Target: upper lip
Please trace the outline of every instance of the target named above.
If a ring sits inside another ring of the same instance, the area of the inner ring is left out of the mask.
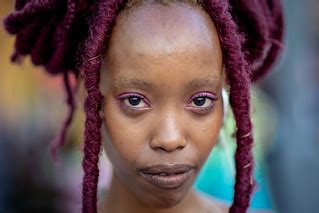
[[[194,167],[194,166],[187,164],[169,164],[171,165],[165,164],[160,164],[156,165],[150,166],[140,169],[141,172],[145,174],[156,175],[164,175],[162,174],[168,175],[179,174],[187,172],[193,169]]]

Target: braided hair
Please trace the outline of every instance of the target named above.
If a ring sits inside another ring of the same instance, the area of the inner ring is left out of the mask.
[[[19,62],[23,56],[30,55],[34,65],[43,65],[48,73],[54,75],[63,75],[69,111],[58,137],[51,145],[52,156],[55,157],[57,149],[64,143],[66,131],[72,120],[75,107],[69,75],[84,75],[84,84],[87,94],[84,104],[84,108],[86,115],[84,135],[84,158],[82,164],[84,172],[82,194],[82,211],[96,213],[97,209],[97,185],[99,173],[98,163],[101,146],[101,136],[100,129],[102,121],[99,112],[101,110],[103,97],[99,88],[100,70],[102,63],[102,55],[106,51],[112,28],[118,15],[128,4],[125,0],[16,0],[15,11],[7,16],[4,21],[5,28],[10,33],[16,35],[15,50],[11,58],[11,62]],[[237,147],[235,155],[236,165],[236,174],[235,193],[233,203],[230,209],[231,213],[243,213],[247,210],[254,185],[253,172],[253,158],[252,151],[253,141],[252,124],[250,114],[250,85],[266,73],[277,59],[282,48],[283,32],[283,14],[280,0],[247,0],[243,1],[233,0],[192,0],[202,6],[210,16],[216,27],[221,44],[228,85],[230,90],[230,102],[234,115],[237,129],[236,133]],[[170,0],[160,0],[159,3],[166,3]]]

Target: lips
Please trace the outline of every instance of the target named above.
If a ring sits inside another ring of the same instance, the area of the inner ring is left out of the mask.
[[[144,168],[140,170],[140,173],[146,180],[148,182],[154,186],[159,188],[166,189],[174,189],[179,187],[183,185],[190,177],[193,171],[194,168],[195,167],[187,164],[177,164],[173,165],[156,165]]]

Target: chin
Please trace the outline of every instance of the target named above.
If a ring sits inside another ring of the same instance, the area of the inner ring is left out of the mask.
[[[155,192],[151,195],[145,196],[148,198],[143,200],[142,202],[146,205],[150,207],[162,209],[172,208],[173,207],[180,203],[185,197],[188,191],[188,190],[183,189],[183,190],[174,189],[176,190],[165,190],[163,193]]]
[[[171,208],[178,204],[183,200],[184,196],[174,196],[162,195],[164,196],[159,196],[157,199],[152,202],[152,206],[157,208],[164,209]]]

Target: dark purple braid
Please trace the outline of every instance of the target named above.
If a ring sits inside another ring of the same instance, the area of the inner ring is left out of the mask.
[[[205,8],[212,18],[218,30],[223,52],[223,58],[225,66],[228,83],[230,87],[230,101],[236,122],[237,130],[237,147],[235,156],[236,162],[236,174],[235,193],[233,203],[230,210],[231,213],[241,213],[245,212],[249,205],[250,198],[253,188],[253,157],[251,148],[253,144],[252,125],[250,117],[250,79],[251,69],[246,60],[245,55],[242,49],[242,45],[244,42],[244,36],[238,31],[238,27],[235,23],[229,10],[229,6],[228,2],[221,0],[207,0],[205,3]]]
[[[67,130],[70,125],[73,118],[75,107],[72,88],[71,88],[67,65],[64,65],[65,61],[64,57],[66,57],[67,53],[70,48],[70,37],[72,26],[74,22],[76,17],[77,7],[79,5],[78,0],[67,0],[67,10],[64,18],[61,22],[57,27],[55,33],[55,40],[54,42],[55,46],[53,46],[54,51],[48,61],[44,66],[50,73],[55,74],[63,72],[65,89],[67,96],[67,103],[69,107],[69,111],[64,121],[61,129],[56,139],[51,143],[50,148],[52,158],[55,162],[57,159],[57,151],[60,147],[64,145]],[[42,57],[36,58],[37,55],[34,54],[32,59],[41,62]],[[47,28],[42,33],[46,34],[51,29]],[[41,39],[44,37],[39,37],[37,42],[41,42]]]
[[[253,71],[251,77],[253,81],[256,81],[268,71],[275,62],[283,48],[283,43],[282,45],[284,24],[281,1],[277,0],[248,0],[242,1],[234,0],[230,0],[231,12],[240,29],[245,33],[247,39],[243,46],[245,50],[248,61],[252,66]]]
[[[14,53],[11,57],[11,61],[14,62],[18,62],[20,57],[29,54],[35,42],[37,37],[40,33],[40,29],[43,25],[46,22],[42,21],[37,21],[23,27],[17,34],[17,38],[15,41],[15,47],[16,51]]]
[[[58,149],[65,143],[66,133],[67,135],[67,130],[71,123],[73,118],[73,116],[75,109],[75,103],[73,94],[74,92],[71,86],[70,77],[68,72],[64,72],[63,75],[64,84],[66,93],[66,102],[68,106],[69,111],[64,121],[60,131],[56,139],[50,144],[50,148],[51,156],[53,161],[56,162],[58,161],[57,154]]]
[[[37,19],[39,19],[38,15],[42,15],[51,11],[57,10],[61,4],[63,7],[63,1],[61,0],[40,0],[28,1],[27,3],[23,2],[25,1],[19,0],[16,5],[17,11],[13,13],[6,17],[5,22],[5,26],[7,31],[12,34],[16,34],[20,29],[32,20]]]
[[[53,36],[58,22],[58,18],[53,16],[43,28],[42,27],[41,33],[38,37],[31,51],[31,59],[33,64],[35,65],[39,65],[46,64],[49,60],[52,54],[53,50],[53,44],[50,42],[53,40]]]
[[[267,22],[270,24],[269,28],[271,32],[268,43],[270,43],[270,48],[267,55],[263,61],[262,65],[258,68],[259,69],[254,70],[253,81],[259,80],[258,79],[262,76],[264,76],[274,63],[279,56],[284,46],[282,42],[284,37],[284,24],[283,11],[282,6],[280,1],[276,0],[268,0],[267,3],[269,9],[269,13]]]
[[[61,129],[57,137],[51,144],[50,149],[53,160],[57,159],[56,153],[58,148],[64,144],[66,135],[66,131],[71,123],[75,108],[73,94],[68,73],[79,74],[74,64],[76,64],[74,57],[76,50],[73,46],[78,46],[79,38],[72,36],[72,31],[77,31],[74,27],[77,16],[80,12],[84,10],[87,4],[80,0],[61,0],[55,1],[51,0],[39,1],[28,1],[18,0],[16,4],[17,11],[9,15],[4,21],[6,29],[11,33],[16,33],[15,51],[11,58],[12,61],[19,61],[20,57],[30,53],[32,61],[35,65],[44,65],[48,72],[52,74],[56,74],[63,73],[65,89],[67,97],[66,101],[69,107],[69,111],[64,121]],[[52,14],[46,14],[51,11]],[[79,16],[77,20],[81,20]]]
[[[81,56],[82,64],[80,70],[84,75],[84,85],[87,92],[87,96],[85,101],[84,108],[86,115],[84,138],[84,158],[82,164],[84,172],[83,183],[82,196],[82,212],[89,213],[93,213],[97,212],[97,186],[99,173],[98,164],[99,156],[101,145],[101,135],[100,130],[102,119],[99,114],[102,106],[103,97],[99,89],[100,75],[100,71],[102,63],[102,55],[106,49],[106,44],[110,36],[112,27],[115,23],[117,15],[118,14],[123,3],[122,0],[101,1],[96,2],[97,5],[96,10],[89,22],[89,34],[83,46],[85,50]]]
[[[54,38],[56,39],[55,43],[56,45],[54,48],[55,50],[49,61],[45,66],[46,69],[50,72],[54,74],[59,73],[65,67],[64,62],[64,58],[61,56],[64,56],[66,52],[69,48],[70,42],[70,36],[69,36],[71,28],[75,20],[76,16],[76,8],[78,0],[67,0],[67,11],[63,20],[57,27],[57,28],[55,32],[56,34]]]
[[[267,43],[268,38],[270,33],[268,29],[268,25],[269,25],[267,17],[265,15],[266,11],[268,11],[268,8],[264,6],[264,0],[260,1],[249,0],[243,1],[234,0],[230,0],[232,7],[232,14],[234,14],[234,18],[235,20],[238,16],[242,16],[238,24],[238,25],[245,24],[245,25],[250,24],[251,27],[245,32],[254,36],[246,42],[245,47],[251,49],[247,56],[250,61],[258,60],[259,58],[263,56],[264,52],[262,51]]]
[[[27,0],[16,0],[15,5],[15,9],[17,10],[21,10],[27,2]]]

